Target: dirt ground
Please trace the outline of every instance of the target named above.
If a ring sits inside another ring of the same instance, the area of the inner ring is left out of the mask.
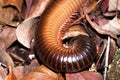
[[[108,75],[108,79],[111,80],[120,80],[120,47],[116,52],[116,54],[115,54],[113,62],[109,65]]]

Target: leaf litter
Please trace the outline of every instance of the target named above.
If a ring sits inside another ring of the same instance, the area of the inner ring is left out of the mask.
[[[85,71],[80,72],[71,74],[68,73],[64,74],[54,72],[46,67],[40,62],[38,64],[38,60],[35,57],[31,59],[30,57],[29,59],[29,55],[35,55],[34,46],[34,38],[35,28],[38,24],[37,23],[39,22],[39,18],[42,13],[46,8],[48,4],[49,4],[51,0],[0,0],[0,47],[0,64],[1,62],[0,71],[0,80],[38,80],[36,79],[43,80],[72,80],[87,80],[91,79],[98,80],[102,80],[103,78],[103,74],[102,76],[99,72]],[[103,13],[98,16],[96,21],[99,25],[99,31],[107,31],[111,33],[119,38],[120,32],[120,20],[119,15],[120,5],[119,7],[120,1],[118,0],[100,0],[102,6],[100,6],[101,9]],[[115,75],[117,75],[119,74],[120,70],[118,66],[120,65],[119,60],[120,62],[119,54],[117,53],[118,56],[115,57],[111,65],[109,65],[108,78],[111,80],[118,79],[120,79],[115,76],[110,72],[118,72],[118,74]],[[64,37],[66,38],[69,37],[79,35],[79,29],[74,28],[74,29],[67,32]],[[113,69],[113,64],[115,68],[115,64],[117,68],[114,69],[118,71],[111,70]],[[87,16],[90,17],[91,17],[91,15]],[[119,39],[118,42],[119,44]],[[109,67],[111,66],[112,68]],[[117,61],[116,59],[117,57]]]

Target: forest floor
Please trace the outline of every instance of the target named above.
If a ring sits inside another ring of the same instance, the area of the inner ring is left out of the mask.
[[[115,54],[113,62],[109,65],[108,75],[108,79],[111,80],[119,80],[120,78],[120,50],[119,48],[116,52],[116,54]]]

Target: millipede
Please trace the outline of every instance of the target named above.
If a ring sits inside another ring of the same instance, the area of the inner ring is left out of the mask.
[[[40,17],[39,26],[36,27],[35,36],[35,47],[38,58],[42,61],[44,65],[57,72],[68,72],[68,73],[81,71],[89,66],[93,63],[96,56],[97,56],[96,49],[96,45],[91,37],[90,38],[88,33],[88,35],[80,34],[77,36],[70,39],[69,44],[67,48],[63,46],[63,42],[62,38],[63,38],[67,30],[74,25],[75,26],[80,25],[78,24],[71,24],[81,16],[81,12],[80,12],[84,5],[86,5],[91,1],[95,1],[93,0],[56,0],[52,0],[50,4],[43,13]],[[83,33],[85,33],[86,34],[84,30]]]

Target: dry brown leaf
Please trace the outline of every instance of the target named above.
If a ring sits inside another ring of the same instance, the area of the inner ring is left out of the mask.
[[[35,2],[39,0],[23,0],[25,1],[25,5],[24,3],[21,11],[21,16],[22,14],[23,19],[27,18],[29,13],[30,13],[31,5],[32,7],[32,2],[35,1]]]
[[[7,74],[7,69],[4,69],[0,64],[0,80],[4,80],[4,79]]]
[[[58,80],[65,80],[63,76],[59,73],[58,74]]]
[[[16,35],[19,42],[23,45],[28,48],[30,48],[30,45],[34,36],[35,28],[36,24],[37,26],[38,19],[36,18],[30,18],[32,19],[27,19],[17,27],[16,31]]]
[[[109,4],[109,0],[101,0],[101,3],[100,8],[102,12],[105,12],[107,9],[109,5],[107,4]]]
[[[4,80],[1,75],[0,76],[0,80]]]
[[[16,65],[20,64],[18,65],[23,64],[29,64],[31,62],[32,58],[30,59],[29,57],[31,54],[34,55],[31,50],[26,48],[23,46],[17,41],[15,41],[8,49],[7,47],[7,51],[10,55],[14,61],[14,62]]]
[[[44,73],[36,72],[31,72],[27,73],[22,79],[19,80],[58,80],[51,77]]]
[[[6,65],[9,66],[7,65],[11,65],[13,68],[14,64],[12,58],[10,56],[6,51],[7,48],[10,47],[11,44],[16,40],[15,29],[16,28],[13,28],[5,26],[4,27],[0,26],[1,27],[0,31],[1,29],[0,36],[0,62],[1,62]]]
[[[47,69],[43,67],[45,66],[43,66],[39,67],[39,64],[37,60],[36,59],[32,61],[30,65],[26,66],[19,66],[15,68],[14,67],[14,71],[13,69],[15,75],[17,79],[18,80],[55,80],[57,79],[49,75],[53,75],[54,77],[53,72],[48,71],[48,72],[47,74],[45,70]]]
[[[110,22],[102,26],[102,29],[105,30],[110,31],[116,35],[120,35],[120,19],[116,17],[113,18],[113,19],[109,21]]]
[[[81,74],[79,75],[82,75],[85,80],[103,80],[103,77],[100,73],[96,72],[84,71],[79,73]]]
[[[54,72],[49,69],[43,65],[41,65],[41,66],[35,69],[34,72],[39,72],[44,73],[56,79],[58,78],[58,75]]]
[[[35,6],[33,2],[32,4],[31,9],[29,13],[28,14],[28,18],[32,18],[40,16],[46,8],[50,2],[52,0],[38,0]],[[36,1],[32,1],[34,2]]]
[[[113,11],[120,10],[120,1],[118,0],[101,0],[102,4],[101,3],[100,7],[102,11],[102,12],[106,12],[106,10],[110,12]]]
[[[30,72],[35,68],[36,68],[36,66],[32,66],[31,65],[27,66],[18,66],[13,69],[15,75],[17,79],[18,80],[22,79],[25,75],[26,74]]]
[[[32,61],[30,65],[26,66],[18,66],[13,69],[15,75],[17,79],[18,80],[22,79],[25,74],[30,72],[34,70],[33,69],[37,68],[39,65],[38,61],[36,59]]]
[[[5,24],[5,25],[16,26],[19,24],[19,18],[20,17],[18,13],[17,10],[14,9],[14,8],[11,7],[3,8],[0,7],[0,11],[1,13],[0,13],[0,24]],[[15,19],[16,19],[16,20]],[[15,21],[14,20],[15,20]]]
[[[12,73],[14,72],[11,73],[7,76],[6,77],[4,80],[17,80],[14,74]]]
[[[11,28],[11,27],[6,26],[2,28],[1,27],[0,37],[0,44],[4,46],[2,47],[1,45],[0,48],[3,49],[1,50],[6,49],[9,47],[10,47],[10,46],[13,42],[17,40],[17,38],[15,32],[15,28]],[[2,41],[4,43],[1,44]]]
[[[21,19],[20,12],[17,10],[17,7],[15,8],[15,6],[14,7],[12,7],[14,3],[12,3],[12,1],[14,2],[13,0],[10,0],[8,1],[8,0],[2,0],[0,1],[0,11],[1,13],[0,13],[0,24],[3,24],[4,25],[5,24],[5,25],[15,26],[16,27],[19,23]],[[16,1],[20,1],[20,0],[16,0]],[[10,4],[10,1],[11,1],[11,4]],[[5,4],[5,3],[7,3]],[[10,6],[10,5],[12,5]]]
[[[5,78],[4,80],[17,80],[15,75],[14,74],[11,66],[9,66],[8,69],[9,69],[9,73]]]
[[[107,45],[107,40],[105,38],[103,43],[104,45],[103,49],[99,49],[99,51],[102,50],[99,55],[100,55],[99,59],[97,61],[95,68],[97,68],[97,70],[101,70],[104,69],[105,63],[105,54],[104,53],[106,49]],[[108,63],[109,65],[112,61],[115,54],[115,52],[117,48],[116,49],[116,44],[114,40],[111,38],[110,41],[110,47],[109,56],[108,60],[109,59]],[[98,47],[100,47],[99,45]]]
[[[108,11],[115,11],[117,10],[115,9],[120,10],[120,0],[109,0],[109,4]]]
[[[110,48],[109,55],[109,59],[108,64],[111,64],[113,60],[115,53],[117,49],[116,43],[115,43],[114,39],[111,38],[110,41]]]
[[[14,64],[12,58],[9,56],[10,55],[3,50],[0,50],[0,62],[4,64],[8,67],[9,65],[13,67],[14,67]]]
[[[25,18],[32,18],[40,16],[44,10],[45,10],[47,6],[50,2],[52,0],[25,0],[26,2],[26,6],[24,5],[22,9],[22,16]]]
[[[17,80],[21,80],[19,79],[23,78],[24,74],[25,76],[24,66],[18,66],[14,68],[13,71],[17,79]]]
[[[10,5],[16,7],[16,8],[20,13],[22,8],[23,2],[23,0],[7,0],[3,6],[3,7],[10,6]]]
[[[103,80],[103,78],[101,74],[96,72],[86,71],[82,71],[84,72],[70,74],[66,74],[66,80]]]
[[[38,79],[43,80],[50,80],[48,79],[53,80],[58,80],[58,77],[58,75],[50,70],[44,66],[43,65],[39,67],[36,68],[35,64],[36,66],[36,60],[32,62],[31,65],[27,66],[19,66],[15,68],[14,69],[14,73],[17,78],[17,80],[27,80],[25,79],[30,80],[34,80]],[[62,78],[59,74],[59,78],[63,80],[65,79],[62,79]]]

